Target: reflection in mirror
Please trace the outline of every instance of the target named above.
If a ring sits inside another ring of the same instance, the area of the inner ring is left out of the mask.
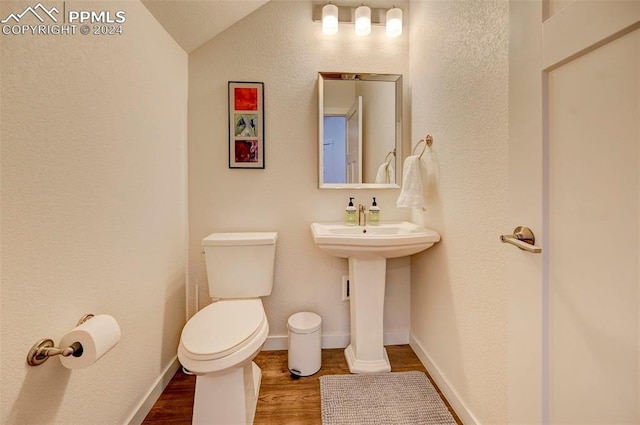
[[[318,79],[319,97],[319,188],[398,188],[400,183],[402,154],[402,76],[398,74],[376,74],[332,73],[321,72]]]

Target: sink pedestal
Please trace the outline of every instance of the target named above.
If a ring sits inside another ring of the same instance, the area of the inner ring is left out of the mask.
[[[353,256],[349,257],[350,294],[350,313],[351,343],[345,350],[345,356],[351,373],[389,372],[391,368],[383,342],[383,317],[386,271],[386,258],[372,255],[364,257]]]
[[[386,260],[415,254],[429,248],[441,238],[437,232],[409,222],[390,223],[373,226],[350,226],[339,223],[312,223],[311,229],[315,243],[325,252],[340,258],[348,258],[350,282],[350,317],[351,343],[345,350],[346,359],[351,373],[389,372],[391,368],[383,342],[383,320],[386,273]]]

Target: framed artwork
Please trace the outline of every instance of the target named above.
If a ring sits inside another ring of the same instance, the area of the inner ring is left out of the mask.
[[[228,86],[229,108],[229,168],[254,168],[265,169],[264,132],[264,82],[243,82],[229,81]]]

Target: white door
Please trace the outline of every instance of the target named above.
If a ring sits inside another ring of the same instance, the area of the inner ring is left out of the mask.
[[[362,183],[362,100],[362,96],[358,96],[351,107],[347,115],[347,144],[346,148],[347,154],[347,183]]]
[[[532,254],[506,245],[509,298],[509,422],[524,424],[640,424],[640,28],[640,0],[575,1],[571,2],[511,1],[510,6],[510,222],[506,234],[519,225],[531,227],[543,254]]]
[[[322,170],[323,176],[322,183],[327,184],[346,183],[346,116],[335,116],[325,115],[323,118],[323,137]]]

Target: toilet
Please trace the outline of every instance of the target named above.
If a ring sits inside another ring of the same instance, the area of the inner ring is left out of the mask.
[[[203,239],[202,246],[205,257],[208,280],[209,294],[215,300],[194,315],[183,328],[178,349],[178,358],[184,368],[197,376],[193,410],[192,425],[216,425],[253,424],[261,378],[261,370],[253,361],[265,342],[269,331],[268,322],[260,297],[271,295],[273,284],[277,232],[257,232],[251,233],[214,233]]]

